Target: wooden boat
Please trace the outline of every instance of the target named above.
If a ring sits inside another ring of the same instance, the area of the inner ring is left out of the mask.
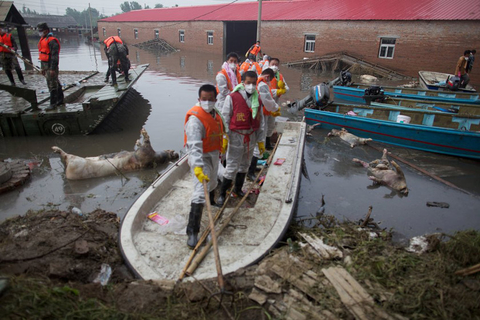
[[[12,96],[10,103],[3,104],[0,111],[0,136],[4,137],[15,136],[52,135],[66,135],[89,134],[99,125],[122,100],[128,91],[148,67],[148,63],[129,70],[130,82],[126,83],[123,76],[119,76],[117,80],[118,86],[105,85],[102,78],[95,81],[94,77],[102,77],[98,72],[92,75],[87,83],[104,83],[90,86],[80,81],[68,86],[64,89],[64,97],[65,106],[60,107],[55,111],[44,111],[49,104],[49,93],[32,89],[0,84],[0,89],[10,92]]]
[[[128,211],[121,224],[119,241],[122,254],[130,268],[140,279],[177,280],[191,253],[186,244],[187,237],[185,231],[190,209],[190,200],[193,188],[192,177],[185,155],[153,183],[135,202]],[[306,125],[302,122],[277,123],[277,131],[282,134],[278,147],[272,159],[285,158],[285,162],[281,165],[270,166],[254,207],[242,207],[230,225],[223,231],[218,240],[222,269],[225,274],[257,262],[275,246],[285,233],[293,216],[299,190]],[[212,278],[217,275],[212,251],[210,251],[194,274],[196,279]],[[148,219],[146,215],[155,212],[169,220],[169,224],[161,226]],[[200,234],[208,225],[208,214],[203,212]],[[228,205],[220,219],[220,223],[229,216],[234,209]],[[250,182],[246,182],[244,188],[248,188]],[[175,223],[169,228],[171,222]],[[176,224],[177,228],[172,227]]]
[[[448,91],[447,83],[450,77],[455,76],[452,74],[429,71],[419,71],[419,82],[421,87],[427,89],[431,90],[444,91]],[[467,92],[471,93],[477,91],[471,86],[467,84],[466,88],[459,88],[458,91],[463,92]]]
[[[321,123],[321,126],[327,129],[334,129],[344,128],[357,136],[414,149],[476,159],[480,159],[480,115],[454,114],[431,110],[426,110],[386,105],[356,105],[335,103],[328,106],[323,110],[305,109],[305,115],[307,124]],[[410,124],[396,122],[399,115],[410,117]],[[347,115],[351,110],[356,115]]]
[[[443,102],[469,104],[480,104],[479,94],[475,93],[444,91],[422,89],[381,86],[384,95],[395,98],[401,98],[417,100],[425,100]],[[333,86],[333,92],[336,100],[343,100],[356,103],[366,103],[365,95],[365,90],[370,88],[370,86],[355,83],[348,87],[342,86]]]

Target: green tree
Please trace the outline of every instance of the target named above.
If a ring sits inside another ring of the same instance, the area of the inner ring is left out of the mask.
[[[100,14],[98,10],[94,8],[90,8],[90,13],[88,8],[83,10],[82,12],[79,11],[75,9],[68,7],[66,10],[66,15],[68,16],[72,16],[75,20],[77,23],[77,25],[81,26],[90,27],[90,15],[91,13],[92,24],[95,28],[97,25],[97,21],[100,19],[104,18],[105,16]]]
[[[156,6],[153,8],[163,8],[163,5],[159,3],[154,5]]]
[[[145,4],[144,7],[144,9],[150,9],[150,6]]]
[[[131,2],[126,1],[122,3],[121,2],[120,7],[123,12],[128,12],[132,10],[141,10],[142,8],[142,7],[139,3],[135,1],[131,1]]]

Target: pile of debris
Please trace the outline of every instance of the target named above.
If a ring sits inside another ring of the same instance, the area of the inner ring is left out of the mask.
[[[154,39],[144,42],[133,45],[141,49],[144,49],[152,51],[166,53],[170,53],[178,51],[178,50],[169,44],[164,40],[159,38],[160,39]]]

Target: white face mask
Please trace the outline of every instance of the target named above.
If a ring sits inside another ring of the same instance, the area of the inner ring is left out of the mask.
[[[203,110],[207,112],[211,112],[214,108],[215,106],[215,102],[211,101],[200,101],[200,104]]]
[[[249,84],[247,85],[243,85],[245,86],[245,90],[248,94],[252,94],[253,93],[255,89],[255,85],[253,84]]]
[[[234,63],[229,63],[229,65],[230,69],[235,70],[237,65]]]
[[[42,37],[43,37],[43,32],[39,32],[39,36]]]
[[[274,72],[275,74],[278,70],[278,66],[270,66],[270,70],[271,68]]]

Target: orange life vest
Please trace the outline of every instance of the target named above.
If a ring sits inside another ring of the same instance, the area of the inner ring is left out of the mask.
[[[118,43],[123,44],[123,42],[120,37],[116,36],[112,36],[104,40],[104,44],[106,45],[107,49],[109,48],[111,44],[115,42]]]
[[[206,132],[206,136],[202,139],[203,145],[203,153],[211,152],[216,150],[220,151],[222,147],[223,137],[224,130],[223,123],[219,114],[215,113],[215,118],[213,118],[211,114],[204,111],[201,106],[195,106],[187,112],[185,119],[185,125],[192,114],[199,119],[202,123],[205,128]],[[187,136],[184,131],[184,146],[187,142]]]
[[[243,62],[240,68],[240,70],[244,73],[248,71],[252,68],[252,65],[255,66],[255,70],[258,76],[259,75],[260,75],[262,71],[262,69],[260,65],[256,62],[252,62],[248,63],[246,61],[244,62]]]
[[[10,48],[12,48],[13,47],[11,39],[11,34],[7,33],[6,33],[2,36],[0,36],[0,42],[6,45]],[[7,52],[11,53],[11,51],[1,46],[0,47],[0,52]]]
[[[262,48],[258,45],[256,43],[250,52],[253,55],[257,55],[261,49]]]
[[[230,92],[234,89],[230,79],[225,69],[222,69],[221,71],[216,74],[223,74],[227,80],[227,88],[228,88]],[[237,67],[235,71],[237,79],[237,83],[240,84],[241,82],[241,76],[238,70],[239,68]],[[217,95],[220,92],[219,89],[218,85],[216,87],[217,91]]]
[[[38,44],[39,54],[39,60],[43,62],[48,62],[50,58],[50,52],[49,43],[52,41],[57,41],[57,42],[59,46],[59,54],[60,52],[60,43],[58,39],[52,36],[48,37],[42,37],[39,42]]]
[[[270,86],[271,82],[269,83],[266,82],[263,76],[260,76],[257,81],[257,89],[260,82],[262,82],[266,83],[269,88],[270,92],[273,98],[272,87]],[[269,111],[263,106],[262,108],[264,116],[265,115],[271,115],[271,112]]]
[[[279,78],[277,81],[277,78],[276,77],[272,78],[272,81],[271,79],[269,87],[272,89],[278,89],[278,81],[280,81],[284,81],[283,75],[279,73]]]

